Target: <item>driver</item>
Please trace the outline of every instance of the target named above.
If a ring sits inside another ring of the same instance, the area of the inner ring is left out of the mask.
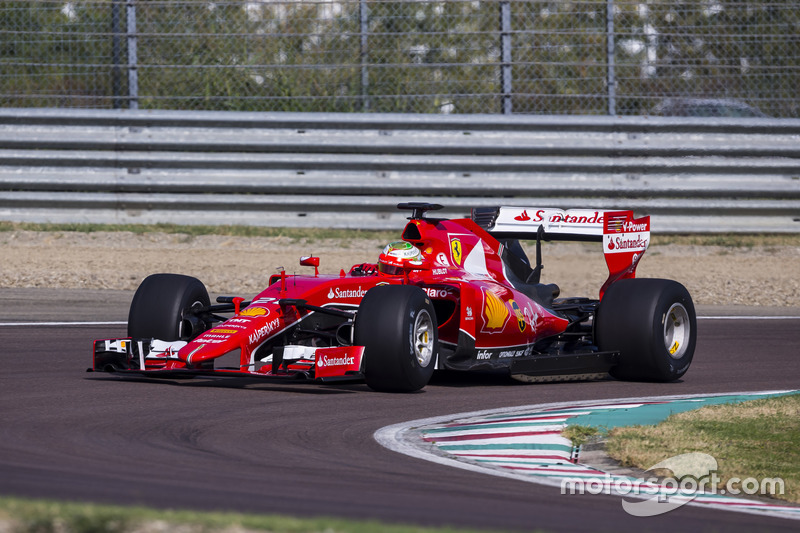
[[[383,250],[378,259],[378,270],[382,275],[393,276],[400,276],[404,274],[404,265],[422,265],[423,257],[419,249],[410,243],[403,241],[396,241],[387,245]]]

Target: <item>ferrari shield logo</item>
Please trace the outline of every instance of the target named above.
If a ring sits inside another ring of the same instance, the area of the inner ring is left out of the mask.
[[[520,332],[524,332],[526,325],[525,318],[518,304],[513,300],[509,300],[511,306],[516,316],[517,322]]]
[[[454,262],[457,266],[461,266],[462,260],[462,245],[460,240],[456,238],[450,240],[453,263]]]

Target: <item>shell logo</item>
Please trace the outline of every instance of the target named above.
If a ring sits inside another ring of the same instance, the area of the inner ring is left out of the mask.
[[[240,316],[252,317],[265,316],[268,314],[268,310],[263,308],[257,307],[248,308],[241,311],[239,315]]]
[[[486,291],[484,314],[486,321],[486,327],[492,329],[502,328],[509,314],[509,312],[503,301],[493,294]]]

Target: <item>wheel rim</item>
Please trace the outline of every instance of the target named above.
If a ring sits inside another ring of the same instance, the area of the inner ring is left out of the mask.
[[[418,363],[423,367],[427,367],[431,360],[433,355],[434,345],[433,323],[428,311],[422,310],[417,316],[414,327],[414,352]]]
[[[195,309],[201,308],[205,305],[203,302],[198,300],[193,303],[181,313],[182,315],[178,328],[178,340],[190,340],[191,335],[194,333],[191,321],[186,318],[187,311],[191,311]]]
[[[685,354],[688,347],[691,326],[689,320],[689,313],[682,304],[674,303],[665,315],[664,324],[664,344],[670,356],[674,359],[680,359]]]

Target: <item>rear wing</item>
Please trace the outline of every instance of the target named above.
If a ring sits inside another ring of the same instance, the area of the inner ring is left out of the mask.
[[[604,231],[604,212],[598,210],[576,209],[565,210],[553,208],[530,208],[502,206],[498,207],[473,209],[472,220],[495,236],[503,238],[534,239],[538,236],[546,240],[570,240],[601,241]]]
[[[650,241],[650,216],[635,219],[632,211],[606,211],[581,209],[533,208],[503,206],[491,208],[475,208],[472,213],[472,220],[498,239],[537,240],[536,270],[541,270],[541,241],[559,240],[574,241],[593,241],[602,242],[604,255],[609,271],[609,277],[600,290],[601,298],[609,285],[615,281],[635,277],[635,270]]]

